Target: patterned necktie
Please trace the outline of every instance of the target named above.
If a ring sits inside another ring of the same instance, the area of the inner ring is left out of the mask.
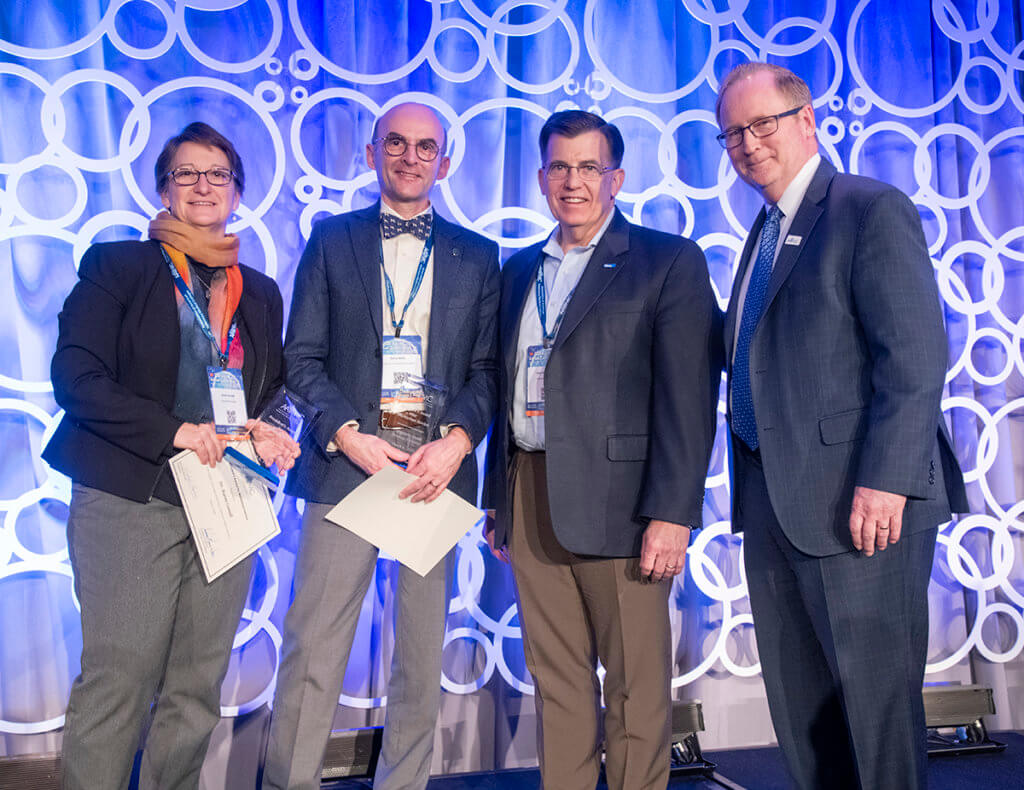
[[[382,212],[379,217],[384,239],[388,239],[406,233],[411,234],[421,240],[426,240],[432,226],[432,212],[427,212],[407,220],[393,214]]]
[[[732,429],[752,450],[757,449],[759,444],[750,383],[749,348],[752,336],[763,311],[774,260],[780,229],[781,212],[776,205],[769,212],[763,226],[757,257],[749,281],[742,312],[732,369],[731,399]]]

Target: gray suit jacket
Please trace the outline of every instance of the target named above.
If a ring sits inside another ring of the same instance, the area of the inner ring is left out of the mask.
[[[715,415],[721,367],[718,342],[720,319],[702,250],[688,239],[632,225],[617,212],[594,252],[570,301],[545,370],[546,463],[552,522],[560,545],[577,554],[610,557],[638,556],[647,522],[655,518],[700,528],[706,475],[715,432]],[[496,544],[504,543],[510,523],[510,464],[514,448],[509,421],[513,392],[520,317],[527,299],[533,299],[536,271],[542,260],[542,242],[511,256],[502,270],[501,323],[502,374],[499,409],[491,444],[488,483],[489,498],[496,511]]]
[[[939,409],[948,353],[936,285],[917,211],[907,197],[895,188],[867,178],[841,174],[825,160],[815,174],[788,234],[802,238],[798,245],[782,244],[770,282],[765,308],[750,345],[751,384],[765,479],[773,509],[788,540],[803,552],[820,557],[853,550],[847,523],[855,485],[907,495],[904,532],[926,529],[967,508],[963,480]],[[732,433],[733,529],[739,531],[759,520],[758,498],[747,498],[746,480],[751,462],[735,451],[738,440]],[[736,275],[724,332],[729,371],[738,323],[736,297],[766,212],[762,210],[750,234]]]
[[[366,479],[366,474],[341,453],[328,453],[326,449],[337,429],[350,420],[358,420],[362,431],[375,431],[379,418],[382,365],[382,305],[379,248],[379,204],[319,221],[314,227],[297,269],[284,351],[288,366],[287,383],[294,391],[325,411],[304,443],[296,467],[289,473],[286,490],[289,494],[322,503],[335,503]],[[440,423],[462,425],[475,446],[486,434],[493,419],[497,394],[497,315],[499,288],[497,245],[440,217],[435,211],[432,301],[425,376],[449,387],[448,406]],[[473,503],[477,495],[476,455],[470,452],[448,487]]]

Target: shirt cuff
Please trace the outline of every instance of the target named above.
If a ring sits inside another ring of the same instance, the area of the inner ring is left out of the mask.
[[[333,439],[327,443],[327,445],[325,449],[327,453],[338,453],[340,450]],[[359,424],[357,420],[349,420],[339,427],[339,430],[349,427],[354,427],[358,430]],[[333,434],[337,436],[337,431]]]
[[[473,440],[471,434],[463,425],[456,423],[450,423],[448,424],[444,424],[439,427],[439,431],[442,438],[445,438],[452,429],[457,428],[461,428],[469,440],[471,445],[469,451],[465,454],[468,455],[473,452],[474,448],[472,444]]]

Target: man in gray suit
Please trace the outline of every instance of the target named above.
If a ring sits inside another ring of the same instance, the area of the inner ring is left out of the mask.
[[[802,79],[778,66],[747,62],[724,78],[715,109],[722,132],[718,137],[740,177],[760,192],[767,204],[755,222],[737,268],[724,334],[727,357],[734,531],[744,531],[746,572],[763,674],[776,735],[799,788],[913,788],[926,786],[925,722],[921,692],[928,640],[928,588],[938,524],[966,507],[964,487],[940,409],[948,349],[934,278],[917,210],[902,192],[874,180],[841,174],[818,154],[811,94]]]
[[[365,156],[377,175],[382,200],[372,207],[323,220],[315,225],[298,267],[285,347],[288,386],[325,411],[303,447],[303,462],[289,474],[287,493],[306,499],[295,577],[294,600],[286,618],[283,650],[262,787],[307,790],[319,789],[321,768],[363,600],[376,566],[377,548],[324,518],[328,511],[360,483],[389,463],[405,463],[418,480],[401,492],[415,501],[432,501],[446,488],[473,502],[477,494],[477,469],[473,449],[485,435],[493,419],[497,388],[496,329],[499,277],[496,245],[439,217],[430,205],[429,190],[448,170],[443,127],[430,107],[400,103],[378,119]],[[396,593],[395,640],[382,747],[373,786],[389,790],[424,787],[428,780],[440,691],[441,661],[451,554],[425,577],[400,566]],[[396,372],[420,375],[449,389],[437,436],[410,455],[395,446],[395,432],[416,420],[395,396]]]
[[[549,790],[593,790],[599,778],[603,735],[608,786],[614,790],[663,790],[668,782],[672,652],[668,600],[674,577],[682,571],[691,530],[701,527],[705,480],[713,439],[721,365],[718,351],[719,317],[702,250],[691,240],[633,225],[615,208],[615,196],[624,181],[622,137],[616,127],[590,112],[571,110],[554,113],[541,128],[539,185],[558,224],[547,240],[513,255],[502,270],[501,327],[502,377],[488,482],[497,517],[491,546],[507,546],[515,578],[526,661],[534,680],[539,721],[538,749],[543,785]],[[597,659],[605,668],[603,723]]]

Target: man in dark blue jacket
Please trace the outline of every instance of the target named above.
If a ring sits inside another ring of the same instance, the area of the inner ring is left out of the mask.
[[[433,500],[446,488],[475,503],[478,475],[473,448],[485,437],[493,418],[497,388],[496,327],[499,282],[497,245],[440,218],[429,204],[429,189],[448,171],[444,131],[434,111],[419,104],[399,104],[378,119],[366,158],[381,187],[381,202],[369,208],[326,219],[315,226],[298,267],[285,347],[289,387],[325,411],[304,447],[302,463],[289,476],[287,492],[306,500],[296,570],[295,597],[287,618],[263,787],[313,790],[320,787],[321,766],[363,600],[376,566],[377,548],[324,518],[328,510],[384,465],[405,462],[418,479],[404,493],[415,500]],[[395,642],[382,749],[375,777],[375,788],[423,788],[428,780],[440,691],[441,657],[451,554],[425,577],[400,566],[397,592]],[[421,375],[449,390],[437,437],[410,455],[397,447],[396,432],[416,419],[395,395],[396,372]]]
[[[938,524],[966,506],[963,482],[939,408],[948,354],[935,282],[918,213],[906,196],[892,187],[866,178],[841,174],[818,154],[810,90],[799,77],[777,66],[749,62],[738,67],[724,79],[718,101],[719,137],[740,177],[759,191],[767,203],[753,227],[739,263],[726,320],[734,530],[744,532],[746,572],[761,664],[776,734],[799,788],[917,788],[926,784],[925,722],[921,692],[928,640],[928,587]]]

